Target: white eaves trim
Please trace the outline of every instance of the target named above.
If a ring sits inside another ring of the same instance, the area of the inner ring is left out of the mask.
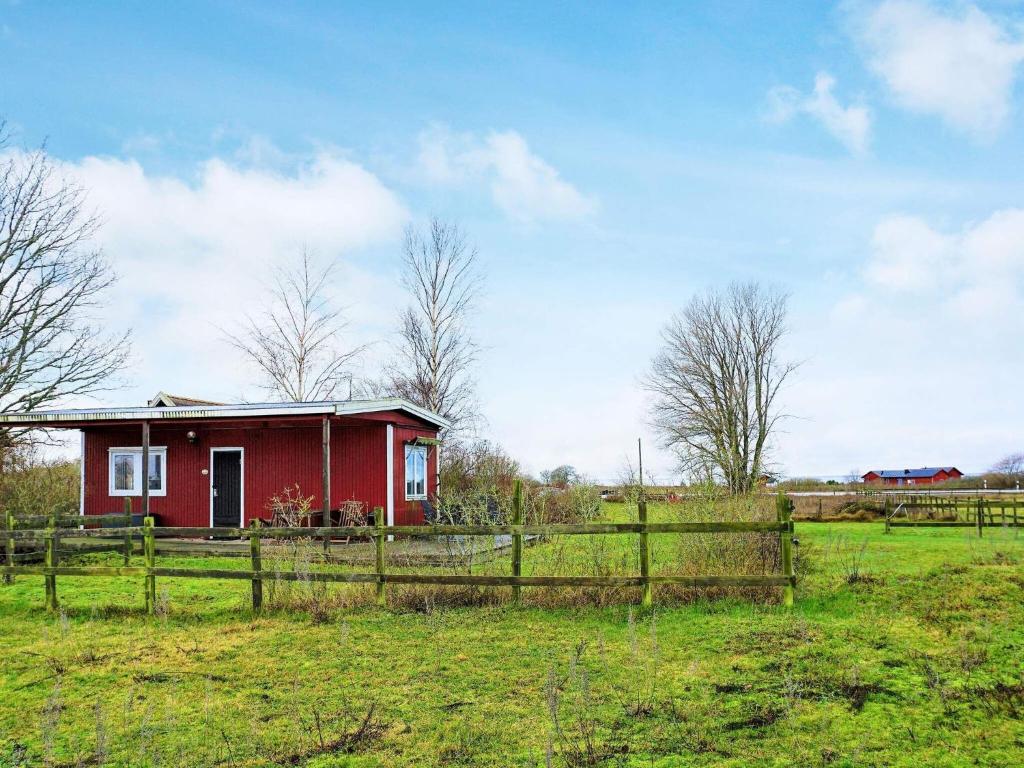
[[[142,420],[165,421],[213,418],[231,418],[318,415],[355,415],[393,410],[403,411],[443,429],[450,427],[449,422],[440,416],[401,398],[386,398],[371,400],[332,401],[309,403],[274,403],[207,406],[103,408],[93,409],[73,409],[0,414],[0,426],[7,424],[23,426],[56,426],[64,422],[101,421],[138,421]]]

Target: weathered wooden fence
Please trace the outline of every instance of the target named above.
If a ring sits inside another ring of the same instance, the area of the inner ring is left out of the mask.
[[[1024,522],[1024,509],[1015,498],[960,498],[944,496],[895,496],[885,498],[885,533],[890,533],[892,528],[919,527],[952,528],[974,528],[981,537],[985,527],[1006,527],[1019,528]]]
[[[264,580],[375,583],[377,604],[385,605],[387,584],[464,585],[512,588],[514,602],[519,603],[522,587],[642,587],[642,604],[651,605],[654,586],[662,583],[697,587],[783,587],[783,604],[792,607],[796,582],[793,560],[792,502],[780,493],[776,506],[776,522],[649,522],[646,501],[640,501],[637,523],[523,524],[522,496],[518,488],[513,496],[512,524],[392,526],[383,525],[383,509],[375,509],[375,525],[344,527],[264,527],[256,521],[248,528],[218,527],[154,527],[152,516],[145,518],[143,526],[75,530],[73,536],[103,539],[118,537],[125,555],[122,567],[61,564],[59,542],[64,532],[52,525],[44,529],[8,529],[3,532],[9,556],[1,570],[6,578],[34,575],[44,576],[47,610],[57,611],[57,578],[61,576],[90,577],[144,577],[146,612],[155,612],[157,578],[237,579],[251,581],[253,610],[261,610]],[[783,573],[766,575],[655,575],[650,573],[650,534],[741,533],[778,533]],[[637,534],[640,540],[639,574],[628,576],[522,576],[523,538],[571,535],[614,535]],[[392,536],[429,537],[500,536],[511,536],[511,575],[392,573],[386,567],[386,543]],[[263,540],[328,539],[360,536],[374,540],[376,569],[371,573],[324,571],[266,571],[262,563]],[[246,570],[166,567],[157,566],[156,541],[161,538],[205,538],[210,537],[249,538],[250,567]],[[41,564],[19,564],[10,556],[12,541],[41,542],[45,561]],[[131,537],[141,537],[143,566],[130,565]],[[90,524],[99,518],[89,517],[85,521]]]

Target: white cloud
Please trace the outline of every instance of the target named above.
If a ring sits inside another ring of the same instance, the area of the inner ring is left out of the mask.
[[[865,269],[865,275],[871,282],[896,290],[916,292],[925,292],[933,289],[940,274],[946,274],[955,257],[955,245],[951,237],[936,232],[924,221],[916,217],[897,215],[888,217],[876,226],[872,239],[872,255]]]
[[[806,114],[817,120],[839,141],[849,150],[856,153],[863,153],[867,148],[871,124],[871,114],[864,105],[842,107],[833,94],[835,79],[825,72],[816,75],[813,93],[805,94],[790,86],[779,86],[770,90],[767,97],[768,107],[765,117],[769,122],[782,123],[788,121],[798,114]]]
[[[555,169],[531,151],[525,139],[515,131],[492,132],[482,139],[471,133],[455,134],[439,126],[420,134],[418,164],[421,174],[432,183],[455,185],[483,182],[489,186],[493,202],[510,218],[525,222],[548,220],[585,218],[596,210],[596,202],[580,192],[570,183],[562,179]]]
[[[887,0],[872,9],[858,24],[857,32],[868,53],[869,65],[884,81],[899,104],[913,111],[938,115],[956,129],[982,137],[990,137],[1002,127],[1009,113],[1013,87],[1019,65],[1024,58],[1024,45],[1018,33],[1013,33],[972,4],[955,11],[942,12],[919,0]]]
[[[982,222],[967,225],[961,232],[941,233],[919,217],[889,216],[877,225],[872,240],[872,253],[865,268],[865,275],[869,282],[896,292],[925,295],[940,303],[945,303],[963,316],[990,318],[994,315],[1016,312],[1024,298],[1021,294],[1024,269],[1024,209],[1004,209],[996,212]]]
[[[245,313],[256,312],[272,265],[293,257],[306,245],[323,260],[335,260],[355,250],[396,240],[408,215],[400,199],[371,172],[333,151],[323,151],[285,171],[239,165],[216,157],[201,165],[192,179],[147,173],[137,161],[95,156],[61,166],[63,172],[82,186],[103,222],[96,239],[120,277],[111,296],[108,321],[114,328],[134,328],[136,399],[162,387],[216,397],[236,397],[244,391],[255,397],[251,375],[223,341],[220,329],[234,327]],[[392,282],[341,259],[334,283],[338,300],[359,313],[357,334],[385,333],[394,299]]]

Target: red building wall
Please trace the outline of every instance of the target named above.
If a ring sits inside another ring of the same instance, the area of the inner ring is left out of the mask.
[[[956,470],[949,472],[942,470],[930,477],[924,477],[906,478],[894,477],[882,478],[874,472],[867,473],[864,477],[865,483],[880,483],[891,486],[912,485],[926,485],[943,482],[950,479],[956,479],[962,477],[962,473]]]
[[[405,501],[405,445],[417,437],[436,437],[436,432],[422,428],[396,426],[393,434],[394,464],[394,521],[396,525],[415,525],[424,523],[421,501]],[[432,498],[437,492],[437,446],[432,446],[428,449],[427,460],[427,495]]]
[[[244,449],[244,520],[269,517],[267,506],[270,498],[288,486],[299,485],[304,496],[314,496],[313,508],[321,508],[322,424],[317,420],[308,425],[283,427],[213,428],[202,425],[151,425],[151,446],[167,446],[165,496],[150,496],[150,508],[162,525],[203,527],[210,525],[210,448],[217,447]],[[361,501],[369,512],[375,507],[387,507],[387,425],[380,417],[359,424],[331,421],[331,508],[351,499]],[[124,497],[109,495],[109,447],[139,447],[141,440],[139,425],[88,428],[84,431],[85,463],[84,513],[99,514],[123,511]],[[423,522],[420,503],[404,501],[404,443],[417,436],[434,437],[437,433],[397,414],[398,423],[394,429],[394,488],[395,522],[402,525]],[[428,453],[428,494],[436,494],[436,447]],[[188,430],[197,432],[197,442],[191,445],[185,437]],[[141,497],[132,497],[133,510],[141,512]]]

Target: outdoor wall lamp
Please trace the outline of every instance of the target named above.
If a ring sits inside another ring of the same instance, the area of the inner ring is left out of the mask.
[[[197,441],[197,433],[191,430],[186,433],[186,437],[187,441],[191,444],[195,444]]]

